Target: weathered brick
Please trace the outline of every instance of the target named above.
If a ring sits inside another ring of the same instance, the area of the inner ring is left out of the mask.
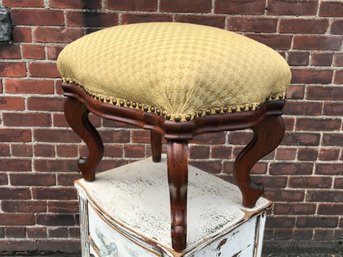
[[[113,26],[118,24],[118,15],[113,13],[109,13],[87,12],[81,12],[69,11],[66,15],[67,26],[74,27],[106,27]]]
[[[343,67],[343,53],[335,53],[334,56],[333,65],[337,67]]]
[[[11,147],[12,152],[12,156],[19,157],[32,157],[33,155],[32,149],[32,145],[28,145],[24,143],[20,143],[22,144],[12,144]]]
[[[84,34],[82,29],[80,28],[61,28],[53,27],[55,28],[49,27],[38,27],[34,30],[33,34],[33,38],[36,42],[49,43],[69,43],[83,36]]]
[[[289,64],[289,65],[296,66],[307,66],[309,63],[309,53],[303,52],[290,52],[289,51],[287,60]]]
[[[55,157],[55,149],[54,145],[48,144],[39,144],[39,143],[34,145],[34,155],[37,157]]]
[[[8,7],[44,7],[44,0],[3,0],[3,4]]]
[[[343,8],[343,3],[339,1],[323,1],[322,3],[321,1],[320,12],[320,16],[331,17],[340,17],[342,16]]]
[[[48,230],[49,238],[67,238],[68,236],[68,229],[64,227],[59,227],[55,228],[49,228]]]
[[[311,54],[311,60],[310,64],[313,66],[331,66],[333,58],[333,55],[331,54],[323,53],[319,53],[315,52]]]
[[[58,214],[39,214],[37,215],[36,216],[36,221],[38,225],[53,226],[70,226],[75,225],[74,215]]]
[[[15,94],[53,94],[54,92],[54,82],[55,81],[46,79],[42,80],[28,79],[6,79],[4,80],[5,88],[5,92]]]
[[[343,88],[341,87],[334,87],[328,86],[324,87],[320,86],[309,86],[307,92],[307,99],[312,100],[329,100],[342,101],[343,99]],[[328,77],[325,81],[329,83],[329,79]],[[325,72],[323,75],[326,74]]]
[[[25,44],[27,45],[22,45],[22,49],[23,55],[24,58],[29,59],[41,60],[45,59],[45,50],[43,45],[33,44]]]
[[[49,171],[58,172],[63,172],[78,171],[76,163],[77,164],[75,160],[65,160],[61,159],[53,160],[36,159],[35,161],[34,159],[34,167],[35,171],[46,172],[51,172]]]
[[[101,131],[100,134],[102,138],[105,143],[126,143],[130,142],[130,131],[125,130],[121,130],[115,131],[109,130],[111,131]]]
[[[274,214],[279,215],[311,215],[315,214],[316,208],[316,204],[302,204],[284,203],[276,203],[274,206],[273,210]]]
[[[281,144],[287,145],[300,146],[315,146],[319,145],[320,138],[320,134],[318,133],[311,133],[291,132],[293,133],[286,132],[283,140]]]
[[[214,174],[218,174],[221,172],[222,166],[221,161],[208,160],[204,161],[196,160],[198,161],[189,161],[189,164],[194,166],[200,169],[208,172]]]
[[[30,27],[14,27],[12,32],[13,36],[13,41],[16,42],[32,42],[32,28]]]
[[[326,148],[321,148],[319,152],[318,160],[329,161],[338,160],[339,156],[339,149],[333,149],[329,148],[325,149]]]
[[[25,63],[21,62],[0,62],[0,76],[9,77],[22,77],[26,76],[26,70]]]
[[[78,201],[49,201],[48,204],[48,212],[51,213],[68,213],[72,214],[80,212],[79,211],[79,206]]]
[[[11,185],[18,186],[51,186],[56,184],[55,178],[55,174],[32,173],[28,173],[24,174],[17,173],[15,174],[10,174],[10,181]]]
[[[326,204],[320,203],[318,209],[318,214],[323,215],[329,215],[327,216],[334,215],[339,215],[341,216],[343,212],[343,204],[333,203],[335,204]]]
[[[187,1],[179,0],[161,0],[160,6],[160,10],[163,12],[190,12],[194,13],[209,12],[211,11],[212,5],[211,0],[193,0],[191,3]]]
[[[299,148],[298,153],[298,160],[305,161],[315,161],[317,158],[318,154],[318,150],[315,148]]]
[[[311,227],[316,228],[320,227],[325,228],[336,227],[338,223],[338,218],[322,217],[311,216],[307,216],[305,217],[298,217],[296,224],[297,227]]]
[[[29,213],[46,212],[47,209],[45,201],[33,201],[35,200],[26,201],[20,200],[22,201],[7,200],[3,200],[1,204],[2,209],[4,212],[21,213]]]
[[[81,140],[74,132],[70,130],[66,130],[50,129],[49,130],[43,129],[35,129],[34,132],[34,139],[40,142],[61,142],[69,143],[74,142],[74,143],[82,141]]]
[[[7,175],[6,173],[0,173],[0,185],[7,185],[8,184],[8,180]]]
[[[77,172],[70,173],[70,172],[68,173],[61,173],[57,174],[57,184],[61,186],[74,186],[74,181],[81,178],[82,177],[80,173],[75,173]]]
[[[308,34],[321,34],[325,33],[327,29],[329,24],[328,20],[323,19],[319,20],[309,19],[281,19],[280,22],[279,28],[279,32],[284,33]]]
[[[0,159],[0,171],[30,171],[31,169],[31,160],[26,159],[22,159],[13,158],[9,159]]]
[[[296,156],[296,152],[297,152],[296,148],[278,148],[276,152],[276,159],[279,160],[295,160]]]
[[[1,110],[14,110],[19,111],[24,110],[25,106],[24,98],[22,97],[0,97],[0,104]],[[0,133],[0,138],[1,136],[1,131]]]
[[[323,164],[325,163],[317,163],[315,168],[315,172],[316,174],[325,175],[343,175],[343,164],[335,163]]]
[[[317,116],[321,115],[323,103],[317,102],[303,102],[288,100],[290,101],[287,101],[285,106],[284,109],[284,113],[290,115],[306,115]]]
[[[239,15],[248,14],[263,14],[265,10],[265,1],[263,0],[259,0],[255,1],[249,0],[242,1],[238,0],[217,0],[216,3],[215,8],[215,12],[217,13],[234,14],[241,14]]]
[[[0,187],[0,198],[1,200],[8,199],[14,200],[15,199],[30,199],[31,197],[30,189],[28,188],[20,188]]]
[[[293,41],[293,49],[310,50],[340,50],[340,49],[342,45],[342,37],[338,36],[311,36],[295,35]]]
[[[26,236],[26,232],[25,227],[7,227],[6,230],[6,237],[9,238],[25,238]]]
[[[88,1],[80,0],[72,0],[74,1],[66,0],[49,0],[49,6],[52,8],[71,9],[100,9],[101,7],[101,0],[90,0],[92,1],[86,0]]]
[[[302,1],[304,0],[298,1],[294,1],[274,0],[270,0],[268,3],[267,11],[268,9],[268,14],[275,15],[307,15],[315,15],[317,11],[318,3],[317,1]]]
[[[33,77],[41,77],[56,78],[61,77],[60,73],[58,71],[55,63],[44,63],[38,62],[40,63],[30,63],[29,66],[29,72],[32,78]]]
[[[286,35],[263,34],[262,34],[247,34],[247,36],[272,48],[275,50],[288,50],[291,48],[292,36]]]
[[[327,229],[327,230],[320,229],[316,229],[315,232],[314,236],[314,240],[321,241],[327,241],[325,240],[329,241],[332,240],[333,234],[334,231],[332,230]]]
[[[33,239],[40,238],[46,238],[47,236],[47,231],[46,227],[27,227],[26,230],[28,238],[35,238]]]
[[[29,110],[44,111],[63,111],[63,109],[64,99],[60,97],[30,97],[28,100],[27,105]]]
[[[270,18],[256,18],[234,17],[229,17],[228,22],[228,28],[229,30],[238,31],[259,32],[276,32],[277,20],[278,19]]]
[[[139,23],[148,22],[171,22],[172,20],[172,16],[167,14],[133,14],[127,13],[129,14],[123,14],[122,17],[122,23],[125,24]]]
[[[61,46],[47,46],[47,58],[50,60],[57,60],[59,54],[63,49],[65,47]]]
[[[339,130],[341,125],[341,120],[339,119],[335,119],[305,118],[298,118],[297,121],[296,126],[297,130],[318,131],[330,131]]]
[[[12,21],[14,25],[36,25],[53,26],[64,25],[64,18],[63,11],[41,10],[35,10],[16,9],[12,10],[11,15]]]
[[[266,198],[271,200],[272,201],[278,201],[297,202],[303,202],[304,198],[305,195],[303,190],[292,190],[286,189],[288,190],[273,189],[269,189],[265,191],[265,196]]]
[[[145,157],[145,146],[143,145],[124,145],[124,156],[127,158],[141,158]]]
[[[271,228],[288,228],[293,227],[295,223],[295,218],[293,217],[280,216],[276,217],[269,217],[266,223],[266,227]]]
[[[0,45],[0,59],[20,59],[21,57],[20,46],[18,45]]]
[[[131,1],[123,0],[108,0],[104,3],[106,3],[106,8],[114,10],[127,11],[157,11],[157,0],[129,0]]]
[[[34,199],[45,200],[75,200],[77,199],[76,192],[75,188],[34,188],[32,189],[33,197]]]
[[[333,83],[335,84],[339,84],[339,85],[343,84],[343,71],[341,70],[336,70],[334,73]]]
[[[33,225],[35,224],[35,220],[33,214],[28,214],[4,213],[0,213],[0,225]]]
[[[325,70],[307,69],[293,68],[292,71],[292,83],[296,83],[317,84],[327,84],[331,83],[332,79],[333,71],[331,70]]]
[[[30,127],[37,126],[41,127],[44,126],[50,126],[51,124],[51,118],[49,113],[3,113],[3,122],[5,126],[27,127],[32,126]]]
[[[332,178],[330,177],[325,177],[321,176],[319,177],[307,176],[305,177],[293,177],[289,178],[289,183],[290,187],[295,188],[330,188],[332,183]]]
[[[270,168],[270,174],[275,175],[308,175],[312,173],[313,165],[313,163],[291,163],[284,162],[280,163],[271,163]]]

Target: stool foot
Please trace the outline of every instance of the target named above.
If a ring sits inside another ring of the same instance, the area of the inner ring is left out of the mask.
[[[162,138],[161,134],[155,132],[151,130],[150,132],[151,144],[152,158],[153,162],[159,162],[161,161],[162,145]]]
[[[259,123],[252,127],[254,134],[253,138],[249,144],[243,149],[237,157],[234,164],[233,171],[234,176],[243,196],[243,205],[246,207],[251,208],[255,206],[257,200],[263,193],[263,185],[253,182],[250,178],[250,173],[251,169],[257,161],[274,150],[280,143],[283,137],[285,129],[283,119],[279,116],[267,116],[260,121]]]
[[[79,168],[82,173],[83,177],[86,181],[93,181],[95,178],[95,170],[98,164],[101,160],[103,156],[103,144],[102,140],[100,136],[94,127],[89,120],[88,117],[89,112],[85,105],[76,99],[71,97],[68,97],[65,102],[64,107],[64,111],[67,121],[72,129],[84,140],[87,145],[89,152],[89,156],[86,158],[81,156],[78,163]]]
[[[171,216],[171,229],[172,245],[173,249],[177,251],[183,251],[186,247],[187,225],[187,194],[188,172],[188,155],[187,142],[180,142],[168,141],[167,156],[168,176],[169,190],[170,194]]]

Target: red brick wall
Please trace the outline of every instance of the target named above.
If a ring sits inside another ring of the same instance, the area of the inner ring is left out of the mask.
[[[343,1],[307,0],[292,1],[286,0],[195,0],[191,1],[173,0],[2,0],[3,4],[11,8],[14,30],[14,44],[0,46],[0,250],[53,250],[72,251],[79,248],[78,237],[78,209],[73,180],[79,177],[76,171],[76,158],[87,151],[81,141],[68,127],[64,118],[61,84],[55,63],[59,51],[68,43],[85,34],[104,27],[120,24],[149,21],[174,21],[200,23],[236,31],[266,44],[279,51],[292,67],[293,75],[292,85],[288,93],[290,99],[285,108],[286,134],[281,146],[255,166],[256,180],[262,181],[266,186],[265,196],[275,202],[269,216],[266,233],[266,242],[273,246],[284,246],[341,247],[343,234],[343,171],[343,140],[342,125],[343,103],[343,59],[342,44],[343,22]],[[192,163],[225,179],[231,179],[232,159],[251,136],[245,131],[198,136],[190,147]],[[105,169],[139,159],[149,155],[148,134],[143,131],[93,117],[94,122],[101,129],[106,147],[105,157],[99,169]]]

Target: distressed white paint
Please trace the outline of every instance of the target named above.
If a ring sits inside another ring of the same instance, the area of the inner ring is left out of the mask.
[[[88,222],[88,202],[85,194],[83,191],[79,191],[79,198],[80,218],[80,229],[82,233],[81,234],[81,249],[82,257],[89,257],[90,249],[88,238],[89,231],[88,230],[89,225]]]
[[[94,182],[87,182],[82,179],[76,182],[79,192],[84,191],[92,205],[104,216],[104,220],[96,219],[95,212],[89,208],[89,212],[94,214],[89,216],[90,229],[92,237],[96,234],[92,228],[99,227],[105,239],[107,243],[119,236],[115,236],[115,231],[108,225],[115,226],[128,237],[141,244],[146,245],[145,241],[150,240],[158,243],[158,248],[165,253],[157,256],[181,256],[174,253],[171,248],[170,227],[170,217],[169,194],[167,178],[167,171],[165,155],[160,163],[153,163],[151,158],[130,164],[98,174]],[[260,228],[256,232],[256,218],[246,222],[251,216],[262,212],[270,203],[265,199],[261,198],[254,209],[243,208],[241,204],[241,194],[237,187],[218,178],[189,165],[188,202],[188,219],[187,248],[182,256],[197,257],[206,256],[219,256],[217,248],[219,238],[227,236],[233,240],[226,249],[236,250],[232,245],[238,245],[242,253],[236,256],[246,257],[259,256],[259,250],[254,250],[255,246],[261,244],[262,234],[255,245],[256,234],[260,234],[264,224],[260,223]],[[155,256],[157,255],[148,255],[142,247],[138,247],[140,254],[136,255],[119,254],[120,257],[131,256]],[[116,242],[131,242],[124,237]],[[249,256],[243,252],[243,247],[245,247],[250,254]],[[220,257],[232,257],[223,252]],[[251,242],[251,250],[244,242]],[[103,243],[98,240],[96,244],[102,245]],[[98,225],[103,223],[107,225]]]

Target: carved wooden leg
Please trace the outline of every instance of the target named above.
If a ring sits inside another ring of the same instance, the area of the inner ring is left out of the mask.
[[[101,160],[103,156],[103,144],[102,140],[100,136],[94,127],[90,122],[88,118],[89,110],[80,102],[74,98],[68,97],[65,102],[64,109],[65,116],[67,121],[72,129],[84,140],[87,145],[89,151],[89,155],[87,158],[81,157],[79,160],[78,166],[82,173],[84,179],[88,181],[93,181],[95,178],[95,170],[98,164]]]
[[[167,155],[168,175],[168,179],[170,195],[171,213],[171,227],[172,245],[173,249],[177,251],[183,251],[186,247],[187,225],[187,195],[188,173],[188,161],[187,159],[188,155],[187,142],[180,142],[168,141]]]
[[[152,158],[153,162],[159,162],[161,161],[162,145],[162,135],[158,133],[151,130],[150,132],[151,144]]]
[[[250,208],[254,207],[258,199],[263,193],[263,185],[255,183],[250,179],[250,173],[251,169],[257,161],[275,149],[280,143],[283,137],[285,129],[283,119],[279,116],[267,116],[254,126],[252,128],[254,135],[252,140],[241,152],[236,159],[234,164],[233,173],[239,187],[243,196],[243,205]]]

